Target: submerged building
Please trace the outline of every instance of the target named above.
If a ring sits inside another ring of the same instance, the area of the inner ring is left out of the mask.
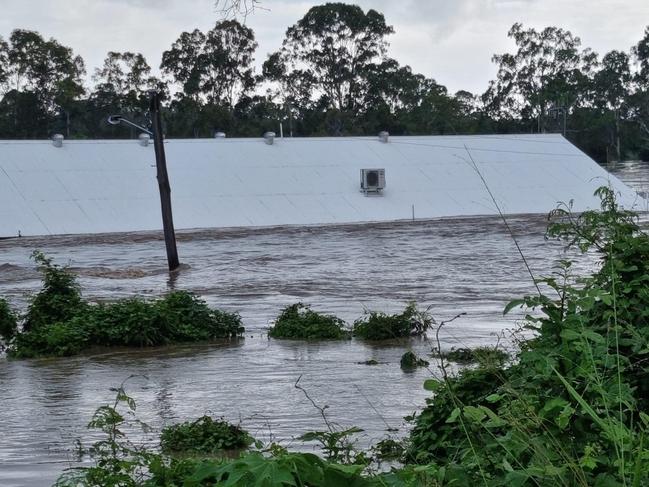
[[[333,138],[275,138],[271,135],[261,139],[215,138],[165,141],[176,229],[340,224],[480,215],[547,213],[560,202],[572,202],[576,211],[599,207],[593,192],[598,186],[611,185],[620,195],[621,203],[628,208],[644,204],[638,195],[560,135],[433,136],[391,137],[384,133],[378,137]],[[36,141],[0,141],[0,237],[144,231],[160,229],[162,224],[153,145],[145,136],[138,140]]]

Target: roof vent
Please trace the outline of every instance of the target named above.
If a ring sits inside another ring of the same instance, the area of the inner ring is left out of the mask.
[[[141,133],[138,137],[138,141],[140,146],[147,147],[149,144],[150,140],[150,136],[149,134]]]
[[[379,141],[383,143],[388,143],[389,139],[389,132],[385,131],[381,131],[378,135]]]
[[[55,147],[59,148],[63,146],[64,136],[61,134],[55,134],[51,137],[52,143]]]
[[[226,138],[226,133],[221,131],[216,131],[214,134],[214,138],[218,139],[222,139]]]
[[[376,194],[380,194],[385,187],[385,169],[360,169],[360,186],[361,190],[366,196],[370,193]]]
[[[273,145],[275,136],[276,135],[275,132],[265,132],[263,138],[264,136],[264,140],[267,145]]]

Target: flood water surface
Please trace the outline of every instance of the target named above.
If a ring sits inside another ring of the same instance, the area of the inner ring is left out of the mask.
[[[307,431],[326,428],[318,411],[295,386],[297,379],[317,404],[328,405],[328,418],[342,427],[358,426],[364,430],[359,439],[361,446],[377,441],[397,427],[401,436],[408,431],[403,417],[422,408],[429,394],[421,388],[425,378],[436,372],[434,359],[429,368],[406,374],[399,367],[399,358],[409,348],[426,357],[434,343],[420,339],[379,345],[357,341],[309,343],[267,339],[264,332],[283,306],[299,301],[312,304],[315,310],[333,313],[351,323],[367,309],[389,312],[401,311],[408,300],[415,300],[439,321],[466,313],[441,330],[442,348],[466,346],[507,341],[506,330],[515,326],[516,315],[504,317],[501,311],[508,300],[533,292],[532,280],[504,224],[497,218],[468,219],[339,227],[187,232],[179,234],[178,247],[183,267],[172,279],[167,272],[163,241],[156,234],[34,238],[0,241],[0,294],[22,309],[41,283],[28,256],[35,248],[75,269],[87,299],[96,301],[132,296],[158,296],[174,288],[198,293],[212,306],[240,313],[247,330],[245,339],[235,343],[171,347],[141,350],[118,350],[63,359],[10,361],[0,357],[0,486],[49,485],[75,459],[71,451],[77,438],[90,443],[97,436],[85,428],[95,409],[113,398],[111,390],[133,374],[126,387],[138,403],[138,417],[154,428],[152,435],[135,434],[136,441],[153,442],[161,426],[207,414],[239,422],[261,441],[280,441],[295,448],[306,448],[292,439]],[[541,216],[509,217],[509,223],[534,275],[546,275],[564,254],[561,244],[544,239],[546,219]],[[613,171],[643,192],[649,185],[649,171],[645,163],[620,164]],[[578,270],[590,269],[593,260],[581,259]],[[371,367],[360,363],[372,359],[380,363]]]

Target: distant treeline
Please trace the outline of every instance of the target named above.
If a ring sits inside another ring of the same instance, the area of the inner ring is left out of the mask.
[[[515,24],[507,34],[516,41],[517,51],[493,56],[499,72],[482,95],[461,91],[451,95],[445,87],[386,56],[389,35],[394,32],[381,13],[338,2],[312,7],[299,22],[288,28],[281,49],[268,55],[260,73],[252,67],[258,46],[253,30],[235,20],[221,20],[210,31],[183,32],[163,54],[160,64],[162,79],[153,76],[145,57],[135,52],[108,52],[103,65],[87,79],[84,60],[65,45],[29,30],[14,30],[7,41],[0,39],[0,138],[45,138],[56,132],[71,138],[122,138],[130,135],[126,128],[106,124],[109,114],[120,114],[147,125],[148,89],[157,88],[165,93],[165,129],[168,137],[208,137],[220,130],[231,136],[258,136],[283,124],[285,134],[300,136],[327,135],[370,135],[386,129],[392,134],[563,133],[585,151],[601,161],[625,158],[649,158],[649,26],[641,40],[627,52],[612,51],[600,57],[570,32],[553,26],[540,31]]]

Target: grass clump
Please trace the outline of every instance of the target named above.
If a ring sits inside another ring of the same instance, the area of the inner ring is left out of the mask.
[[[398,314],[390,315],[380,312],[372,311],[366,312],[364,316],[355,321],[353,327],[353,336],[367,340],[384,340],[409,337],[414,336],[421,336],[431,327],[433,320],[427,313],[418,311],[415,303],[410,301],[402,313]]]
[[[214,419],[209,416],[204,416],[194,421],[181,423],[163,428],[160,437],[161,450],[165,453],[199,455],[212,455],[222,451],[241,450],[248,448],[255,440],[244,430],[240,426],[232,424],[222,419]]]
[[[419,357],[412,351],[408,351],[402,355],[400,362],[401,369],[406,370],[413,370],[419,367],[425,367],[429,365],[429,362]]]
[[[321,314],[312,310],[309,305],[301,303],[296,303],[283,309],[275,321],[273,326],[269,330],[268,335],[273,338],[306,340],[333,339],[337,340],[350,338],[350,334],[345,322],[341,319],[332,315]]]
[[[69,356],[94,347],[113,347],[117,346],[142,347],[240,337],[244,330],[239,315],[211,309],[204,301],[188,292],[176,291],[156,300],[146,300],[139,298],[124,299],[115,302],[93,305],[83,301],[75,276],[68,269],[54,264],[40,253],[35,252],[34,257],[43,275],[43,288],[32,300],[24,317],[21,330],[10,325],[0,328],[0,333],[11,357],[24,358],[43,356]]]

